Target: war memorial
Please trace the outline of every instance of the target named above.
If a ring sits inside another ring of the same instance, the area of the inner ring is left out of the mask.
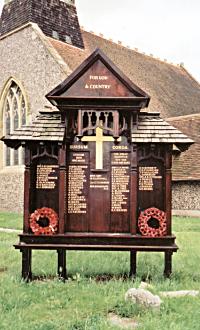
[[[26,280],[31,280],[32,249],[56,250],[58,254],[58,274],[62,279],[67,279],[66,250],[91,250],[130,251],[130,276],[136,276],[136,258],[138,251],[164,252],[164,276],[170,276],[172,269],[172,255],[178,248],[175,242],[175,237],[172,233],[171,214],[171,172],[173,147],[177,146],[182,153],[194,142],[188,137],[162,119],[159,113],[148,112],[150,96],[127,78],[101,50],[97,49],[59,85],[45,96],[53,104],[54,110],[42,110],[30,126],[23,126],[15,130],[13,134],[4,136],[3,141],[9,147],[16,149],[22,146],[25,150],[24,199],[24,218],[23,233],[19,235],[19,242],[14,246],[22,252],[22,277]]]

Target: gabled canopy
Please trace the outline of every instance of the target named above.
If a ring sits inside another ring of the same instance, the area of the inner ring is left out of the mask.
[[[148,106],[150,98],[145,92],[138,87],[117,68],[112,61],[108,59],[106,55],[101,50],[97,49],[69,76],[69,77],[48,94],[46,96],[51,103],[57,106],[61,110],[69,108],[69,109],[91,107],[112,107],[116,106],[118,110],[122,109],[133,109],[135,108],[140,109]]]

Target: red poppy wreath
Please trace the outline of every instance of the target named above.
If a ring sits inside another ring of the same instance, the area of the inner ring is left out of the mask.
[[[167,231],[166,222],[166,213],[154,207],[151,207],[141,212],[138,221],[138,225],[140,232],[143,236],[154,237],[161,237],[165,235],[166,235]]]
[[[30,227],[32,231],[35,235],[52,235],[56,233],[58,226],[58,216],[56,212],[51,208],[43,207],[44,208],[36,209],[30,216]]]

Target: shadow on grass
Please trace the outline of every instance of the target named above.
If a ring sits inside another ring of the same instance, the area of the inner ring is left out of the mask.
[[[58,276],[54,274],[37,275],[35,275],[33,274],[32,277],[31,281],[42,281],[57,280],[58,278]]]
[[[97,283],[100,282],[119,281],[124,281],[129,280],[134,278],[128,275],[130,274],[125,273],[117,274],[106,273],[98,274],[93,275],[95,274],[87,275],[89,274],[84,275],[77,273],[75,274],[69,273],[66,280],[76,281],[87,280],[91,280],[97,282]],[[54,274],[50,274],[34,275],[33,273],[32,277],[32,281],[41,281],[58,280],[60,279],[58,275]],[[1,272],[1,268],[0,270]]]
[[[130,274],[124,273],[115,274],[107,273],[101,273],[103,274],[91,275],[92,276],[86,275],[85,278],[95,280],[93,281],[100,282],[106,282],[116,280],[127,281],[125,280],[132,278],[128,275]]]
[[[0,273],[3,273],[7,271],[8,269],[8,267],[3,267],[1,268],[0,269]]]
[[[150,283],[153,277],[149,274],[144,274],[140,277],[131,276],[129,273],[124,273],[114,274],[110,273],[94,274],[88,275],[90,274],[84,274],[74,273],[76,274],[69,273],[66,280],[78,282],[84,280],[89,281],[93,281],[97,283],[100,283],[114,281],[120,281],[124,282],[129,281],[134,281],[138,279],[141,281]],[[34,275],[33,273],[32,277],[32,281],[41,281],[58,280],[62,280],[62,278],[59,278],[59,276],[55,274],[50,274]]]

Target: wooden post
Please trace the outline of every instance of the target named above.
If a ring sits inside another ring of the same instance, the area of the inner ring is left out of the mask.
[[[58,277],[63,280],[67,279],[66,261],[66,250],[62,249],[58,249],[57,251],[58,255],[58,267],[57,274],[58,272]]]
[[[172,204],[171,206],[172,195],[171,190],[172,190],[171,186],[172,178],[171,170],[172,162],[172,155],[171,157],[172,151],[172,147],[173,146],[169,145],[166,151],[165,156],[165,161],[166,171],[165,175],[166,179],[165,186],[166,186],[165,197],[165,206],[167,222],[167,235],[171,235],[171,212]]]
[[[118,111],[114,111],[113,116],[113,125],[114,123],[113,132],[113,136],[114,138],[118,138],[119,136],[119,113]]]
[[[172,256],[173,252],[171,251],[165,251],[165,263],[164,276],[168,278],[171,276],[172,272]]]
[[[59,151],[59,160],[58,158],[59,166],[59,234],[63,234],[65,230],[65,223],[66,197],[65,199],[66,195],[66,151],[65,146],[61,145]]]
[[[77,121],[78,127],[78,135],[77,133],[78,137],[82,137],[83,135],[82,131],[83,125],[82,124],[83,118],[83,114],[81,110],[78,110],[78,117]]]
[[[29,211],[30,193],[30,154],[30,150],[28,146],[26,146],[25,149],[25,163],[24,182],[24,215],[23,228],[23,232],[26,233],[29,231]]]
[[[137,262],[137,251],[133,250],[131,250],[130,253],[130,272],[129,276],[134,278],[136,276]]]
[[[135,235],[136,234],[137,222],[137,146],[135,145],[132,146],[131,157],[131,164],[130,183],[130,231],[132,235]]]
[[[31,264],[32,254],[32,250],[28,248],[25,248],[21,250],[22,254],[22,278],[27,282],[28,282],[32,279]]]

